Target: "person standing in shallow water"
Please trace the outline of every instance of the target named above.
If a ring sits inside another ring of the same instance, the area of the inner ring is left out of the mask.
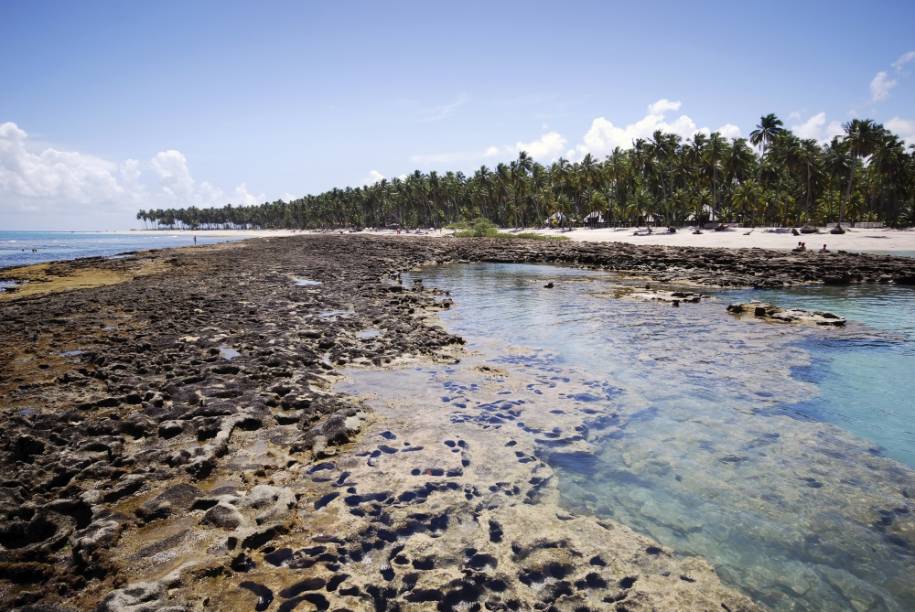
[[[197,241],[196,234],[195,236],[194,234],[193,239],[194,244],[196,247]]]

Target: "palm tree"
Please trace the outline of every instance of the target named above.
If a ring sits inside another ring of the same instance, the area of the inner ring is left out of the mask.
[[[649,139],[636,139],[631,149],[616,148],[602,161],[589,154],[576,164],[561,158],[547,168],[533,161],[526,152],[492,170],[483,166],[470,177],[458,172],[415,172],[365,187],[339,187],[286,202],[278,200],[257,205],[202,208],[186,203],[184,208],[138,210],[137,219],[156,227],[258,228],[283,227],[303,228],[384,225],[399,222],[405,227],[453,223],[483,216],[499,225],[539,222],[555,212],[563,212],[564,223],[598,208],[605,210],[607,221],[635,223],[651,215],[665,215],[667,222],[680,222],[692,213],[701,217],[708,204],[719,218],[740,212],[747,222],[784,222],[839,219],[840,225],[846,214],[862,219],[881,220],[888,224],[915,223],[915,148],[906,148],[900,138],[870,120],[855,120],[846,125],[846,134],[825,147],[811,140],[801,140],[783,127],[775,114],[762,117],[750,140],[761,148],[754,152],[746,139],[725,140],[719,134],[697,135],[683,144],[676,135],[657,130]]]
[[[750,142],[755,146],[761,146],[762,150],[761,157],[765,157],[766,149],[769,144],[780,134],[784,133],[783,123],[773,112],[761,117],[760,122],[750,134]]]
[[[839,209],[839,215],[836,230],[843,231],[841,227],[843,216],[844,208],[850,205],[852,183],[859,158],[871,156],[880,140],[882,129],[878,127],[874,121],[867,119],[855,119],[843,125],[845,132],[844,140],[851,158],[851,162],[848,174],[848,180],[845,199],[843,204]]]
[[[702,160],[711,170],[712,200],[712,209],[716,216],[719,212],[718,185],[718,175],[720,165],[725,155],[728,146],[726,140],[722,138],[719,132],[715,132],[710,135],[707,145],[702,153]]]

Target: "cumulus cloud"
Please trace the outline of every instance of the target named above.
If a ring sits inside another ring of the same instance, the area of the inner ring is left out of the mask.
[[[49,148],[37,152],[30,149],[28,134],[13,122],[0,123],[0,193],[7,196],[4,200],[12,199],[25,200],[57,199],[68,200],[81,204],[89,204],[97,201],[112,202],[122,198],[125,194],[123,183],[136,179],[136,163],[130,159],[122,166],[95,156]]]
[[[902,118],[897,116],[895,116],[885,123],[885,127],[896,134],[908,145],[915,145],[915,120]]]
[[[565,152],[565,156],[572,160],[581,159],[587,153],[600,157],[610,153],[616,146],[625,149],[632,147],[633,141],[639,138],[648,139],[657,130],[678,135],[685,139],[691,138],[698,133],[708,135],[713,131],[707,127],[699,127],[692,118],[684,114],[674,117],[668,116],[681,110],[682,102],[662,98],[647,106],[647,114],[633,123],[618,126],[604,116],[595,118],[579,143],[567,149],[568,139],[557,131],[548,131],[532,141],[520,141],[510,145],[492,145],[481,150],[412,155],[411,161],[421,166],[456,164],[468,162],[501,161],[515,157],[520,151],[526,151],[535,159],[542,162],[553,161]],[[732,123],[727,123],[715,130],[727,138],[739,138],[742,134],[740,128]]]
[[[126,216],[139,208],[179,207],[193,204],[201,206],[222,205],[230,201],[240,204],[251,204],[264,201],[263,194],[252,194],[245,183],[241,183],[228,198],[222,189],[206,181],[196,181],[190,171],[187,158],[179,151],[172,149],[161,151],[145,162],[135,159],[116,162],[89,154],[36,145],[27,132],[13,122],[0,123],[0,212],[32,211],[36,213],[77,215],[114,213]]]
[[[718,128],[717,132],[719,132],[722,137],[729,139],[736,139],[742,137],[742,132],[738,126],[734,124],[728,123]]]
[[[874,77],[870,83],[871,98],[873,102],[877,102],[885,100],[889,95],[890,90],[897,85],[897,81],[889,77],[886,71],[879,71]]]
[[[790,128],[799,138],[806,139],[813,139],[822,143],[830,141],[834,136],[842,134],[843,130],[841,123],[835,120],[827,123],[826,112],[821,112],[811,116],[805,121],[799,124],[790,126]]]
[[[904,66],[910,62],[915,61],[915,50],[904,53],[892,64],[897,71],[901,71]]]
[[[231,198],[233,204],[248,206],[265,202],[267,199],[263,193],[259,194],[253,194],[249,191],[246,183],[243,182],[236,187]]]
[[[163,190],[177,200],[187,200],[193,198],[195,187],[194,181],[187,166],[187,161],[184,155],[176,150],[168,150],[157,153],[151,160],[152,168],[158,176]]]
[[[657,130],[678,135],[683,139],[692,138],[696,133],[711,134],[709,127],[698,127],[692,118],[684,114],[668,119],[668,113],[678,112],[682,105],[680,101],[671,101],[667,99],[661,99],[648,106],[648,113],[634,122],[626,125],[617,125],[605,117],[598,117],[593,120],[581,143],[569,152],[572,158],[579,158],[588,153],[599,156],[605,155],[617,147],[624,149],[630,148],[636,139],[648,139]],[[717,130],[723,135],[732,138],[740,135],[740,129],[734,124],[726,124]]]
[[[494,145],[487,148],[484,152],[484,157],[490,158],[495,157],[513,157],[522,151],[527,152],[534,159],[545,162],[552,161],[561,155],[567,143],[566,138],[556,131],[549,131],[538,138],[528,142],[517,142],[513,145],[498,146]]]
[[[364,179],[359,183],[365,186],[369,186],[373,185],[386,178],[383,174],[378,171],[379,170],[372,169]]]

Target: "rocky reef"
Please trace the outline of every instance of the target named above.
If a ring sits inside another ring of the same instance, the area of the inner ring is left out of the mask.
[[[651,609],[676,604],[696,608],[751,609],[753,603],[723,586],[702,560],[680,560],[620,526],[543,513],[536,504],[542,476],[518,473],[508,480],[485,472],[485,451],[461,447],[461,440],[434,439],[440,429],[379,433],[380,439],[366,439],[376,417],[364,404],[331,389],[342,367],[376,367],[410,358],[454,360],[462,340],[440,328],[429,314],[450,305],[449,297],[419,284],[404,287],[397,274],[417,266],[458,261],[533,261],[603,268],[658,280],[714,285],[769,286],[807,282],[915,282],[915,262],[889,257],[793,255],[717,250],[515,241],[403,239],[342,236],[302,236],[53,264],[36,271],[0,271],[0,277],[25,280],[0,300],[0,462],[0,604],[3,608],[134,610],[169,609],[456,609]],[[393,456],[408,458],[392,470],[371,469]]]

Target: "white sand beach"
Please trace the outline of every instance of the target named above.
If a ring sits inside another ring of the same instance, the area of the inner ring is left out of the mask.
[[[663,228],[648,236],[634,236],[635,228],[608,228],[594,229],[580,228],[565,232],[558,230],[534,230],[540,233],[550,235],[561,235],[577,241],[613,241],[637,244],[701,247],[740,248],[792,249],[801,241],[805,242],[807,249],[818,250],[825,244],[829,250],[866,251],[915,251],[915,228],[899,230],[885,228],[863,229],[847,227],[845,235],[833,235],[824,230],[819,234],[810,234],[795,236],[782,228],[779,233],[770,228],[735,228],[720,232],[705,230],[700,235],[692,234],[692,227],[678,228],[675,234],[667,234]]]
[[[692,233],[692,227],[681,228],[674,234],[665,233],[663,229],[648,236],[634,235],[638,228],[601,228],[597,229],[579,228],[568,231],[549,229],[509,229],[504,231],[511,232],[532,231],[545,235],[563,236],[576,241],[600,242],[604,241],[659,245],[726,248],[757,248],[790,250],[803,240],[809,250],[819,250],[825,244],[829,250],[905,252],[915,252],[915,228],[898,230],[885,228],[868,229],[847,227],[845,235],[832,235],[827,232],[795,236],[781,228],[777,233],[773,228],[736,228],[721,232],[708,230],[698,235]],[[228,230],[126,230],[118,233],[127,233],[135,235],[194,235],[210,237],[248,237],[252,238],[303,235],[322,233],[339,233],[341,230]],[[447,237],[453,234],[451,230],[427,230],[400,231],[401,236]],[[363,230],[351,233],[378,235],[397,235],[395,230]]]

